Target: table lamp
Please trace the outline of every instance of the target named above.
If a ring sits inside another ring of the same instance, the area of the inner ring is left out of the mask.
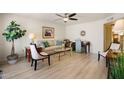
[[[116,21],[114,26],[112,30],[113,32],[120,35],[121,41],[120,39],[121,50],[123,50],[124,45],[124,41],[123,37],[124,33],[124,19],[121,19]]]
[[[29,39],[31,39],[31,44],[34,44],[35,34],[34,33],[30,33],[29,35]]]

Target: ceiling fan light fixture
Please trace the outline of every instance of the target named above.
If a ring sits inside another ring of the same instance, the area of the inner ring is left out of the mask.
[[[62,18],[62,19],[65,23],[69,21],[69,20],[76,21],[79,19],[73,17],[77,14],[75,13],[70,13],[72,14],[66,13],[64,15],[56,14],[58,16]]]
[[[63,18],[64,22],[67,22],[69,19],[70,18]]]

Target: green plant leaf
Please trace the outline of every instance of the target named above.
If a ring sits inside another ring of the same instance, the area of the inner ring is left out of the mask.
[[[11,21],[10,23],[6,28],[2,34],[6,39],[6,41],[10,41],[9,42],[13,41],[13,43],[15,39],[18,39],[25,35],[26,31],[27,30],[22,30],[19,24],[16,24],[16,21]]]
[[[11,21],[10,23],[5,30],[6,31],[2,34],[5,38],[6,37],[7,42],[8,41],[11,41],[15,39],[17,39],[25,35],[26,31],[27,30],[23,30],[21,29],[19,24],[16,24],[16,21]]]

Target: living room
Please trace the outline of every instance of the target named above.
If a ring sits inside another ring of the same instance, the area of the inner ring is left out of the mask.
[[[124,14],[114,13],[59,13],[61,14],[55,13],[5,13],[1,13],[0,16],[0,31],[1,29],[0,36],[0,41],[1,39],[0,46],[0,52],[1,50],[0,57],[0,61],[1,63],[4,69],[3,74],[7,73],[5,78],[29,78],[28,76],[22,77],[20,73],[24,72],[23,71],[18,73],[15,72],[17,71],[9,72],[9,70],[17,70],[17,68],[24,69],[23,66],[29,67],[27,68],[30,69],[30,73],[36,74],[39,70],[45,69],[47,69],[43,67],[46,66],[48,70],[49,69],[52,68],[53,70],[55,64],[56,66],[59,61],[61,65],[65,65],[61,63],[65,60],[68,61],[69,58],[70,62],[74,60],[72,57],[76,58],[77,62],[83,58],[92,59],[90,60],[84,60],[87,61],[92,61],[96,63],[93,67],[91,67],[91,63],[89,67],[92,68],[96,68],[93,73],[87,69],[85,70],[86,72],[82,72],[84,74],[79,74],[79,77],[74,76],[78,73],[77,71],[73,77],[67,75],[71,72],[69,72],[61,77],[61,74],[57,77],[57,74],[48,78],[52,78],[100,78],[107,78],[107,69],[106,69],[104,60],[103,59],[99,66],[99,64],[97,60],[97,57],[98,51],[104,51],[104,24],[107,23],[123,18]],[[41,63],[38,68],[35,73],[35,71],[30,67],[30,64],[25,57],[26,47],[29,47],[32,41],[30,37],[30,35],[34,35],[35,38],[33,40],[36,44],[38,40],[51,41],[49,40],[57,41],[55,40],[63,41],[64,39],[68,39],[72,42],[74,42],[78,39],[79,39],[85,42],[90,42],[90,53],[85,54],[85,52],[80,53],[72,52],[72,56],[67,55],[63,56],[62,53],[58,53],[63,57],[60,57],[60,61],[56,60],[58,59],[57,55],[53,55],[51,61],[51,63],[50,68],[47,64],[46,65],[47,61],[46,59],[45,62],[38,62]],[[22,29],[25,29],[26,31],[25,35],[22,38],[15,40],[15,50],[19,57],[20,61],[14,64],[8,64],[7,61],[7,56],[10,54],[11,50],[11,42],[7,42],[2,34],[6,28],[12,21],[16,21],[16,23],[20,25]],[[50,38],[44,38],[43,31],[43,27],[48,27],[53,29],[54,31],[53,36]],[[74,18],[76,18],[79,20],[67,20],[67,22],[63,22],[65,21],[59,16],[71,15],[69,14],[75,14]],[[100,68],[101,68],[101,72],[94,72]],[[81,35],[82,30],[86,34],[82,36]],[[83,64],[81,68],[80,67],[81,72],[83,69],[83,66],[87,66]],[[31,76],[30,78],[38,78],[38,77]],[[72,67],[73,69],[76,65],[75,63]],[[48,77],[40,77],[39,75],[39,78],[47,78]],[[19,63],[23,62],[26,64],[21,64]],[[3,66],[7,64],[7,69],[6,71],[6,66]],[[87,72],[90,73],[85,76],[86,73]],[[46,70],[41,71],[45,73]],[[98,74],[93,75],[91,75],[95,73],[97,73]],[[52,71],[56,71],[56,67],[55,69]],[[54,60],[57,64],[52,63],[54,63]],[[78,65],[82,65],[80,64],[82,63],[78,64]],[[102,73],[103,71],[103,75],[101,75]]]
[[[31,93],[59,93],[101,93],[99,92],[106,93],[106,92],[113,93],[123,93],[124,75],[124,16],[124,0],[1,0],[0,3],[0,92],[3,93],[26,93],[24,92]]]

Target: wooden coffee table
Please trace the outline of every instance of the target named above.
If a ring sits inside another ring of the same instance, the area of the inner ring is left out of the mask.
[[[65,52],[70,51],[70,57],[71,55],[71,48],[61,48],[57,49],[50,51],[41,52],[40,54],[44,56],[48,56],[48,62],[50,66],[50,59],[51,55],[59,54],[59,59],[59,61],[61,56],[60,55],[62,53],[66,54],[65,53]]]
[[[70,57],[71,55],[71,48],[61,48],[63,49],[58,49],[54,50],[55,52],[59,54],[59,61],[60,59],[60,54],[63,53],[65,54],[65,52],[70,51]]]

